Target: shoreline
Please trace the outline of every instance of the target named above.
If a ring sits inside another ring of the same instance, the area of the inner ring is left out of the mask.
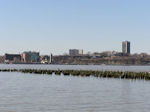
[[[69,65],[67,66],[72,65],[70,66],[74,65],[77,66],[75,65],[83,66],[81,65],[85,66],[89,66],[87,65],[92,66],[150,66],[150,64],[53,64],[55,63],[49,64],[35,63],[8,63],[10,64],[4,63],[0,63],[0,65]]]

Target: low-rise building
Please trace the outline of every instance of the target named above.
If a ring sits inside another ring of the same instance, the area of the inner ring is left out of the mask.
[[[52,63],[52,54],[50,55],[44,55],[40,56],[40,60],[42,64],[48,64]]]
[[[21,61],[21,55],[19,54],[5,54],[4,59],[6,64],[7,63],[20,63]]]
[[[39,54],[41,53],[37,52],[33,52],[29,51],[30,52],[24,52],[21,54],[22,58],[22,61],[25,63],[36,63],[40,62],[40,55]]]
[[[81,49],[70,49],[69,51],[69,55],[72,56],[84,55],[83,54],[83,50]]]

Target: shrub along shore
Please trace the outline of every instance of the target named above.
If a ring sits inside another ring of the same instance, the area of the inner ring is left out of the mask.
[[[111,78],[127,79],[139,79],[150,80],[150,73],[148,72],[129,72],[113,71],[102,71],[86,70],[46,70],[30,69],[0,69],[0,72],[19,72],[23,73],[38,74],[45,74],[50,75],[54,74],[57,75],[72,76],[80,76],[87,77],[92,76],[96,77]]]

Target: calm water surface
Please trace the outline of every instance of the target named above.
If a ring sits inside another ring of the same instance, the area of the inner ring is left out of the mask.
[[[110,79],[90,77],[74,77],[70,76],[42,75],[29,74],[17,73],[2,73],[1,71],[0,76],[0,112],[149,112],[150,108],[150,81],[138,80],[134,81],[130,80]]]
[[[110,66],[106,65],[108,66],[102,65],[39,65],[41,64],[37,65],[35,65],[29,64],[31,65],[23,64],[0,64],[0,69],[15,69],[13,68],[18,69],[47,69],[52,70],[63,69],[63,70],[65,69],[70,70],[68,69],[81,70],[105,70],[120,71],[128,71],[143,72],[150,72],[150,66],[112,66],[108,65]]]

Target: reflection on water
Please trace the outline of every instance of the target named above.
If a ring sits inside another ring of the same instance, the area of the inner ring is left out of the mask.
[[[0,73],[0,112],[149,112],[150,108],[150,87],[149,89],[150,81],[137,80],[135,81],[129,80],[111,79],[103,78],[85,77],[87,78],[82,77],[62,76],[36,75],[17,73],[9,73]]]

